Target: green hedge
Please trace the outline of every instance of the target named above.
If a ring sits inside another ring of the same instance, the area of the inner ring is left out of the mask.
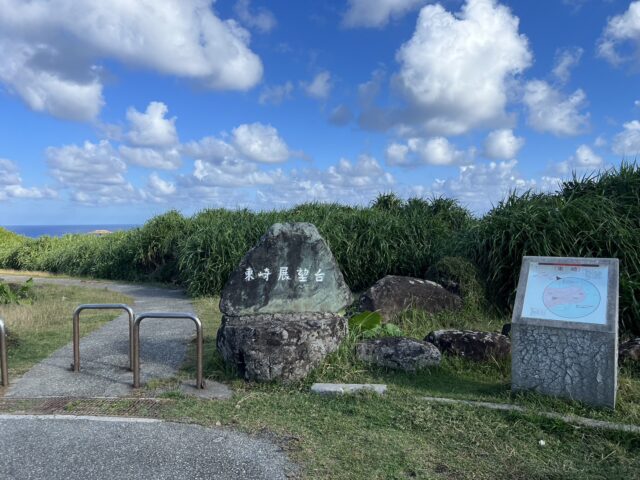
[[[455,201],[443,198],[402,200],[391,194],[380,195],[370,207],[353,207],[336,204],[303,204],[288,210],[260,212],[241,210],[208,209],[186,218],[174,210],[154,217],[142,227],[101,237],[86,235],[69,235],[59,238],[28,239],[0,230],[0,267],[34,270],[126,280],[152,280],[182,284],[193,296],[219,294],[229,275],[243,256],[274,223],[303,221],[315,224],[330,246],[352,290],[361,291],[388,274],[424,277],[430,267],[437,267],[434,274],[460,275],[448,270],[470,264],[462,269],[479,271],[479,281],[493,305],[508,312],[513,302],[522,256],[528,255],[620,258],[621,325],[625,329],[640,334],[640,167],[624,163],[620,168],[589,177],[575,178],[562,184],[560,192],[552,194],[528,193],[510,195],[480,219],[475,219]],[[461,257],[453,262],[445,257]]]
[[[620,322],[623,329],[640,333],[640,170],[637,165],[622,165],[620,169],[608,171],[600,175],[574,179],[563,184],[558,194],[535,194],[511,195],[483,217],[467,234],[468,255],[478,266],[486,282],[493,303],[506,311],[512,306],[517,285],[522,257],[526,255],[618,258],[620,262]]]

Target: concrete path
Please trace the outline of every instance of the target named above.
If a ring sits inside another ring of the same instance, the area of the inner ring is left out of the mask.
[[[80,340],[81,373],[73,373],[70,368],[73,361],[72,343],[58,350],[20,378],[11,380],[11,385],[5,397],[105,397],[128,396],[132,394],[132,374],[128,368],[128,317],[124,314]],[[175,375],[185,359],[188,343],[196,332],[192,321],[186,320],[163,320],[149,319],[141,323],[140,333],[141,351],[141,379],[142,385],[151,379],[169,378]],[[49,278],[34,278],[34,282],[94,288],[104,288],[131,296],[136,301],[132,306],[136,314],[152,311],[157,312],[184,312],[193,313],[193,305],[181,290],[110,282]],[[3,278],[14,281],[25,281],[28,277],[2,274]],[[72,326],[71,319],[73,312],[69,312],[69,337],[71,341]],[[79,326],[82,332],[82,314]]]
[[[210,429],[201,426],[163,422],[156,420],[95,417],[0,415],[0,479],[28,480],[165,479],[285,479],[295,471],[280,448],[272,443],[223,429]]]

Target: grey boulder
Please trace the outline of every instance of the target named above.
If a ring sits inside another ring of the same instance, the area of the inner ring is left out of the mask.
[[[619,345],[619,362],[633,361],[640,362],[640,337],[624,342]]]
[[[347,321],[343,316],[327,313],[298,313],[294,314],[267,314],[235,317],[223,315],[222,324],[217,333],[217,347],[226,364],[234,366],[238,373],[247,380],[258,381],[280,380],[286,382],[298,380],[305,377],[310,371],[321,363],[328,354],[336,350],[348,331]]]
[[[392,321],[394,315],[398,314],[407,309],[413,308],[425,311],[429,313],[436,313],[446,310],[459,310],[462,306],[462,301],[460,297],[450,292],[435,282],[409,277],[388,275],[381,279],[364,293],[360,299],[360,311],[379,311],[385,321]]]
[[[409,372],[415,372],[424,368],[439,365],[441,357],[440,351],[431,343],[423,342],[414,339],[402,337],[384,337],[386,338],[374,339],[365,341],[358,344],[356,348],[358,359],[362,362]]]
[[[426,336],[425,341],[432,343],[443,353],[466,358],[477,361],[483,361],[492,358],[499,359],[503,359],[508,357],[511,351],[511,346],[510,339],[506,336],[498,333],[466,330],[438,330],[430,333]]]
[[[309,223],[279,223],[271,226],[255,247],[250,250],[231,274],[221,294],[220,309],[226,315],[236,316],[271,313],[324,312],[336,313],[341,311],[352,302],[352,294],[326,242],[320,235],[316,227]]]

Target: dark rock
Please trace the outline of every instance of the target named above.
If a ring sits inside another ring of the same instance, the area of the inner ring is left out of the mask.
[[[511,323],[507,323],[503,325],[501,332],[501,334],[506,336],[509,337],[510,337],[511,329]]]
[[[383,338],[368,340],[357,344],[357,356],[363,362],[385,367],[412,372],[419,370],[426,367],[439,365],[441,356],[439,351],[433,344],[403,337],[387,337]]]
[[[478,361],[483,361],[491,358],[500,359],[506,358],[511,353],[511,344],[509,338],[504,335],[492,332],[482,332],[466,330],[465,331],[453,330],[438,330],[428,334],[424,341],[432,343],[443,353],[462,357]]]
[[[336,350],[347,333],[348,328],[346,319],[338,315],[326,313],[297,313],[293,314],[266,314],[235,317],[223,316],[222,324],[217,334],[217,348],[226,363],[234,366],[246,380],[269,381],[278,379],[286,382],[301,379],[322,362],[326,355]]]
[[[254,248],[250,250],[230,277],[222,292],[220,303],[220,309],[224,314],[232,316],[272,313],[322,312],[338,313],[352,302],[352,295],[334,258],[327,244],[314,225],[307,223],[284,223],[273,225]]]
[[[360,311],[380,311],[384,321],[391,321],[395,315],[407,309],[412,308],[423,310],[429,313],[437,313],[441,311],[451,309],[456,310],[462,308],[462,301],[460,297],[451,293],[437,283],[416,278],[390,275],[380,280],[363,294],[360,299]]]
[[[640,337],[624,342],[619,345],[619,362],[633,361],[640,362]]]

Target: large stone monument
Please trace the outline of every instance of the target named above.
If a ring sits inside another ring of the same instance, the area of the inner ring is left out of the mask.
[[[618,307],[619,268],[617,259],[567,258],[549,257],[524,257],[520,275],[512,322],[512,390],[530,390],[580,401],[596,406],[615,407],[617,385]]]
[[[233,365],[245,379],[263,381],[279,379],[285,381],[297,380],[304,377],[330,353],[336,350],[347,332],[347,321],[341,313],[352,301],[352,295],[327,244],[313,225],[308,223],[286,223],[273,225],[254,248],[249,251],[231,275],[223,290],[220,303],[223,319],[217,337],[217,347],[226,363]]]

